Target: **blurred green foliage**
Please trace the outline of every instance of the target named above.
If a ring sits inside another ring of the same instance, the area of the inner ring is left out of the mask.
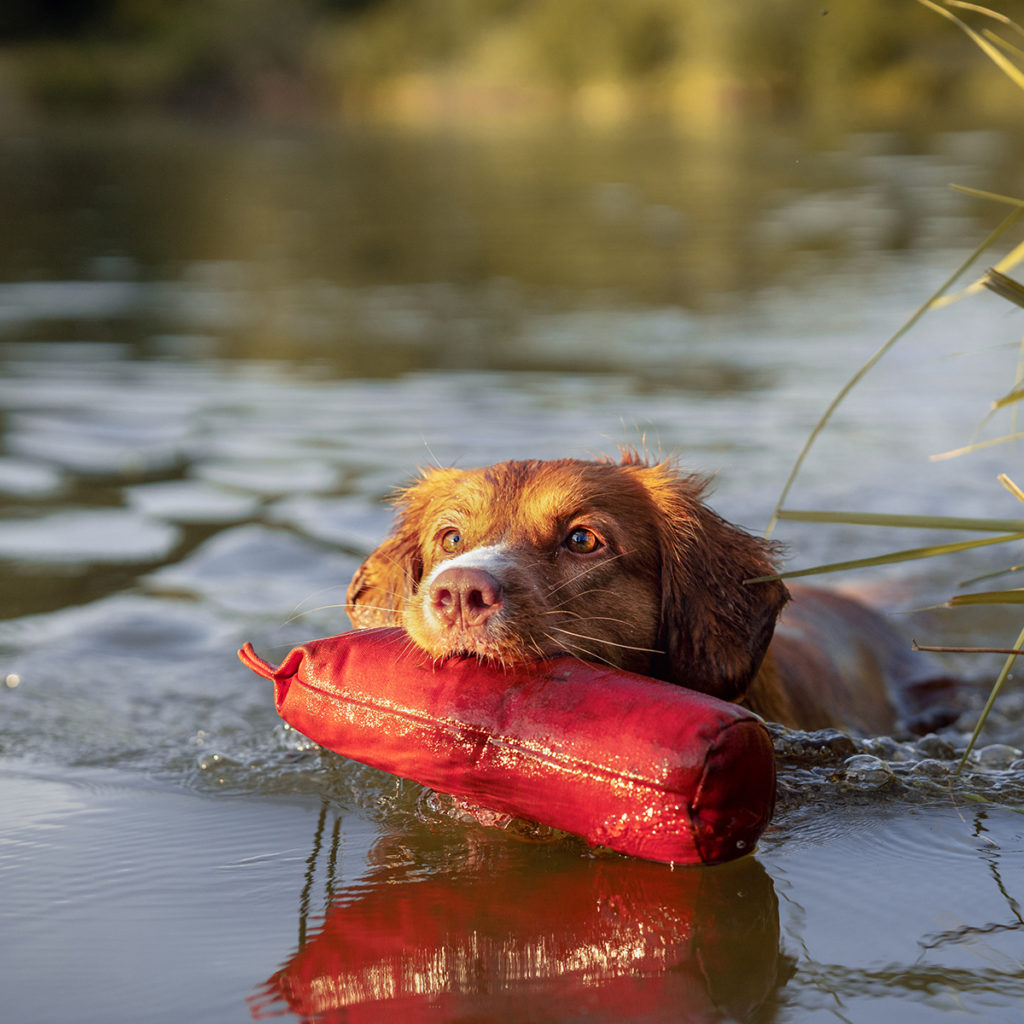
[[[796,0],[728,0],[711,4],[701,0],[37,0],[6,0],[0,7],[0,111],[167,106],[202,112],[268,115],[381,112],[411,119],[440,115],[485,116],[566,110],[604,119],[653,112],[670,112],[696,119],[737,112],[834,116],[859,111],[872,122],[930,109],[1001,107],[1001,99],[977,72],[968,43],[914,0],[861,0],[834,5]]]

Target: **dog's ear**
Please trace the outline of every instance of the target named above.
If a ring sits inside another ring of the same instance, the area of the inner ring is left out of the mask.
[[[779,580],[753,584],[745,581],[775,573],[778,546],[755,537],[722,519],[702,502],[707,482],[698,477],[679,476],[670,464],[657,464],[641,471],[657,511],[662,563],[661,621],[658,648],[663,652],[657,674],[673,682],[731,701],[741,698],[756,675],[772,637],[778,615],[788,598],[788,591]]]
[[[346,610],[355,629],[379,626],[402,625],[401,611],[407,599],[411,597],[422,573],[417,538],[400,524],[398,528],[371,553],[354,574],[347,591]]]
[[[391,533],[367,558],[356,572],[348,587],[346,609],[354,627],[358,629],[375,626],[402,625],[402,609],[416,591],[423,574],[421,539],[433,503],[463,474],[455,469],[430,468],[421,471],[419,478],[409,486],[396,492],[392,502],[398,510],[397,520]]]

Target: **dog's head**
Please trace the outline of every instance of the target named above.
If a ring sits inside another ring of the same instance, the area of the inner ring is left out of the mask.
[[[773,573],[775,548],[724,521],[703,503],[704,480],[678,473],[671,463],[650,464],[631,454],[621,461],[513,461],[475,470],[430,469],[398,498],[399,515],[393,532],[358,570],[348,590],[349,613],[355,627],[401,623],[419,646],[437,657],[470,653],[509,664],[564,653],[665,679],[728,699],[740,698],[757,671],[788,593],[780,582],[745,584],[745,580]]]

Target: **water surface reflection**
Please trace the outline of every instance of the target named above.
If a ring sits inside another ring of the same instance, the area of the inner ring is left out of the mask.
[[[341,595],[360,558],[389,527],[383,498],[424,463],[482,464],[509,458],[595,455],[632,443],[716,475],[714,505],[730,519],[760,530],[808,429],[851,370],[901,323],[993,222],[985,206],[945,188],[947,180],[1015,192],[1018,138],[994,133],[815,137],[784,131],[702,141],[644,126],[620,132],[430,134],[357,128],[333,136],[129,125],[65,127],[0,138],[6,245],[0,251],[0,666],[0,866],[7,881],[0,940],[5,1005],[17,1020],[233,1021],[258,1013],[308,1017],[316,1004],[342,1020],[388,1013],[487,1020],[921,1020],[1019,1010],[1020,992],[1024,694],[1005,693],[968,773],[953,773],[971,718],[919,742],[778,734],[782,789],[777,819],[753,861],[690,873],[598,855],[570,842],[536,845],[453,820],[423,820],[418,789],[323,753],[276,722],[270,693],[237,664],[234,651],[247,639],[271,660],[301,641],[345,628]],[[956,465],[927,458],[964,443],[1016,373],[1020,324],[995,296],[983,295],[929,318],[851,398],[806,465],[793,500],[802,507],[999,516],[1018,514],[995,480],[1006,455],[995,451]],[[902,616],[1007,561],[988,550],[965,562],[881,571],[880,597]],[[935,540],[834,527],[785,529],[793,566]],[[989,612],[981,624],[930,616],[918,638],[941,641],[998,628]],[[54,961],[78,980],[70,990],[51,985]],[[133,951],[137,937],[160,951],[144,963]]]
[[[370,1021],[400,1016],[417,1022],[477,1018],[508,1020],[570,1019],[582,1015],[590,1021],[770,1019],[770,1008],[793,965],[780,953],[778,904],[769,876],[753,858],[712,870],[682,870],[616,857],[579,857],[560,848],[525,847],[469,835],[460,862],[425,876],[400,863],[409,838],[386,837],[370,856],[380,864],[351,888],[337,893],[328,863],[325,884],[333,895],[315,931],[251,1001],[254,1018],[278,1016],[287,1009],[303,1019]]]

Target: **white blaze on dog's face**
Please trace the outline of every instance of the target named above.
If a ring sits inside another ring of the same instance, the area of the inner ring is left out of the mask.
[[[357,572],[349,588],[349,614],[357,628],[400,623],[418,645],[437,658],[466,653],[510,664],[563,653],[729,695],[747,685],[767,645],[785,590],[780,586],[743,587],[743,581],[772,571],[769,547],[723,521],[702,503],[703,481],[678,474],[671,464],[650,464],[629,455],[622,462],[569,460],[508,462],[475,470],[432,469],[399,497],[397,527]]]

